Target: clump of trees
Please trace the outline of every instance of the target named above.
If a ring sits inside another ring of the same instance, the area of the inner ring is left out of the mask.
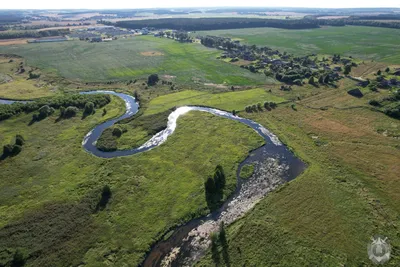
[[[7,144],[3,146],[3,153],[1,159],[4,159],[10,156],[12,157],[17,155],[22,151],[22,147],[25,143],[25,140],[21,135],[17,134],[15,138],[15,143],[13,144]]]
[[[208,206],[210,210],[214,210],[220,206],[221,201],[223,197],[223,189],[225,188],[226,182],[226,177],[222,166],[221,165],[217,165],[215,169],[214,174],[212,177],[210,175],[207,179],[204,185],[205,187],[205,191],[206,199]]]
[[[79,111],[80,110],[76,107],[74,106],[70,106],[66,108],[62,111],[64,112],[60,112],[61,117],[64,118],[71,118],[76,116]]]
[[[37,121],[45,118],[54,113],[54,109],[58,109],[65,108],[72,106],[83,110],[88,102],[92,102],[95,108],[100,108],[111,102],[111,99],[109,95],[103,94],[84,95],[78,94],[74,94],[72,95],[68,95],[52,97],[42,98],[37,100],[24,103],[17,102],[10,105],[0,105],[0,121],[7,119],[13,116],[24,112],[28,113],[29,112],[38,111],[38,114],[33,115],[33,121]]]
[[[245,111],[248,113],[259,112],[264,111],[264,109],[268,111],[272,111],[271,110],[276,108],[277,106],[278,105],[274,102],[264,102],[264,104],[259,103],[251,105],[245,107]]]
[[[152,86],[156,85],[159,80],[159,78],[158,74],[151,74],[148,78],[147,84],[150,86]]]

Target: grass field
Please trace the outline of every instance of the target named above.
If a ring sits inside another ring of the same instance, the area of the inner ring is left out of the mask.
[[[30,257],[26,266],[63,266],[76,265],[82,262],[91,266],[119,265],[138,265],[153,242],[170,227],[193,216],[207,212],[203,181],[213,172],[216,165],[220,164],[224,167],[227,178],[226,194],[232,191],[236,182],[236,170],[238,165],[246,156],[248,151],[261,145],[263,141],[253,130],[239,123],[198,112],[192,112],[179,119],[176,132],[160,147],[139,155],[108,160],[94,157],[85,152],[81,147],[82,138],[95,124],[121,113],[124,105],[113,97],[112,103],[106,106],[108,112],[104,118],[99,111],[83,120],[79,117],[55,123],[58,111],[53,116],[30,126],[31,114],[23,114],[2,122],[0,126],[0,146],[10,142],[17,133],[22,134],[26,140],[23,150],[18,156],[1,161],[0,186],[0,238],[0,251],[11,251],[8,255],[1,254],[1,263],[10,258],[17,247]],[[98,192],[106,184],[111,187],[112,198],[108,206],[104,211],[92,212],[90,208],[94,192]],[[30,227],[30,232],[24,232],[25,227]],[[49,225],[51,230],[47,231]]]
[[[135,79],[155,73],[162,75],[176,76],[175,81],[187,84],[199,83],[200,84],[209,83],[235,85],[252,85],[274,82],[261,74],[255,74],[216,59],[220,52],[214,49],[209,49],[197,44],[183,44],[167,39],[162,39],[148,36],[129,38],[106,43],[91,43],[80,41],[4,46],[0,47],[0,53],[9,53],[21,55],[26,59],[29,65],[37,66],[44,71],[59,75],[72,80],[97,82],[113,80],[122,80]],[[156,52],[153,56],[152,52]]]
[[[363,105],[366,100],[354,98],[346,94],[344,90],[333,89],[298,102],[296,112],[288,105],[280,105],[274,112],[245,114],[250,118],[266,126],[274,132],[302,158],[310,165],[302,176],[284,186],[261,201],[252,212],[228,228],[228,253],[231,266],[373,266],[368,257],[366,249],[371,237],[378,234],[389,237],[393,249],[392,258],[387,266],[398,266],[400,261],[399,255],[400,239],[398,232],[399,219],[400,182],[398,178],[400,153],[398,139],[382,134],[383,131],[400,133],[400,122],[365,108],[349,109],[330,108],[326,110],[315,109],[302,106],[319,107],[327,105],[338,107]],[[209,254],[198,266],[209,266],[214,265]],[[227,265],[222,261],[221,266]]]
[[[397,64],[400,64],[400,56],[398,52],[400,49],[400,30],[395,29],[355,26],[346,26],[344,27],[326,27],[318,29],[302,30],[289,30],[269,28],[240,29],[228,30],[221,30],[202,32],[196,32],[195,35],[212,35],[223,36],[238,39],[245,43],[266,46],[300,55],[309,54],[326,54],[330,55],[337,54],[352,56],[356,58],[367,59]]]
[[[285,99],[272,94],[263,89],[252,89],[250,90],[215,94],[207,93],[209,92],[190,91],[186,91],[170,94],[152,99],[149,104],[149,107],[146,111],[147,114],[154,114],[176,106],[189,105],[203,105],[213,107],[230,111],[235,110],[239,111],[244,110],[245,106],[253,104],[262,103],[265,101],[273,101],[277,103],[283,102]]]
[[[23,59],[13,58],[11,63],[9,58],[0,57],[0,98],[21,99],[30,99],[34,98],[50,96],[55,94],[57,90],[57,86],[52,86],[47,82],[40,79],[29,80],[27,71],[31,68],[25,66],[26,70],[27,69],[25,73],[18,74],[16,73],[20,63],[23,63]]]

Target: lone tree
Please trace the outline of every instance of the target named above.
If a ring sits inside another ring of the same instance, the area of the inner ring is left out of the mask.
[[[388,66],[385,70],[386,73],[389,73],[390,72],[390,68]]]
[[[25,142],[24,138],[20,135],[18,134],[17,133],[16,138],[15,144],[21,146],[25,143]]]
[[[226,177],[222,166],[221,165],[217,165],[216,170],[215,168],[214,179],[216,189],[218,192],[222,192],[223,188],[225,187],[226,181]]]
[[[133,94],[134,94],[134,97],[137,103],[139,100],[139,95],[137,91],[135,90]]]
[[[159,80],[158,74],[151,74],[148,78],[148,82],[146,83],[150,86],[152,86],[156,84]]]
[[[110,187],[107,185],[105,185],[102,190],[101,198],[97,206],[97,210],[102,209],[104,209],[109,201],[109,198],[110,200],[112,194],[111,191]]]
[[[382,73],[382,71],[380,70],[378,70],[377,74],[379,77]]]
[[[94,103],[92,102],[87,102],[85,105],[84,110],[84,114],[89,115],[93,114],[94,112]]]

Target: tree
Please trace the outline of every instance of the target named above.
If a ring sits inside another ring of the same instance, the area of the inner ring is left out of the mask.
[[[208,177],[207,181],[205,183],[205,187],[206,195],[211,195],[215,194],[216,190],[216,186],[214,180],[210,177]]]
[[[352,66],[351,68],[351,65],[346,65],[344,70],[344,74],[346,75],[350,74]]]
[[[134,93],[134,97],[137,103],[139,100],[139,95],[137,91],[135,89]]]
[[[257,103],[257,109],[260,111],[264,110],[262,108],[262,107],[261,103]]]
[[[326,75],[324,79],[324,83],[327,84],[330,82],[330,76],[328,75]]]
[[[15,144],[21,146],[25,143],[25,142],[24,138],[20,135],[18,134],[17,133],[16,138]]]
[[[93,114],[94,112],[94,103],[92,102],[87,102],[85,105],[84,110],[84,114],[89,115]]]
[[[26,261],[24,256],[22,252],[18,249],[17,249],[14,254],[11,266],[14,267],[20,267],[24,266],[24,265]]]
[[[216,265],[217,266],[219,266],[220,261],[220,257],[218,249],[218,234],[214,232],[210,233],[211,245],[212,259]]]
[[[120,128],[116,127],[114,129],[113,127],[112,134],[113,136],[120,137],[122,134],[122,130]]]
[[[222,245],[222,246],[226,246],[227,244],[227,240],[226,235],[225,226],[223,221],[221,221],[220,226],[219,238]]]
[[[315,83],[315,81],[313,76],[311,76],[308,82],[309,84],[314,85]]]
[[[158,74],[151,74],[148,78],[148,82],[146,83],[150,86],[152,86],[156,84],[159,80]]]
[[[225,186],[226,182],[226,177],[222,166],[221,165],[217,165],[217,166],[214,173],[214,179],[216,191],[221,192]]]
[[[12,150],[11,155],[15,156],[19,154],[22,150],[22,147],[19,145],[15,144],[12,148]]]
[[[105,107],[103,110],[102,116],[105,116],[107,113],[107,111]]]
[[[66,118],[70,118],[76,116],[76,115],[79,111],[78,107],[70,106],[66,108],[64,113],[64,117]]]
[[[268,102],[264,102],[264,108],[267,110],[271,110],[270,103]]]
[[[386,73],[389,73],[390,72],[390,68],[388,66],[385,70]]]
[[[104,209],[108,203],[112,195],[110,187],[107,185],[105,185],[102,189],[101,197],[99,202],[97,206],[97,210],[102,209]]]
[[[12,154],[13,146],[9,144],[5,145],[3,147],[3,156],[6,157],[11,155]]]
[[[269,104],[272,109],[275,109],[277,106],[278,105],[274,102],[270,102]]]
[[[380,70],[378,70],[377,74],[379,77],[382,73],[382,71]]]
[[[38,111],[39,111],[38,119],[43,119],[47,117],[53,113],[54,113],[54,109],[51,107],[47,105],[42,106]]]

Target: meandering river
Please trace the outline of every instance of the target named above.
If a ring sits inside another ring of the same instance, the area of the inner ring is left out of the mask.
[[[228,225],[243,216],[259,201],[267,194],[282,184],[293,179],[305,170],[306,165],[282,144],[276,136],[263,126],[251,120],[239,117],[228,112],[212,108],[195,106],[185,106],[176,108],[168,117],[167,128],[155,135],[143,145],[138,148],[108,152],[101,151],[96,147],[96,143],[103,131],[118,122],[134,115],[138,112],[139,105],[132,96],[112,91],[89,91],[81,94],[109,94],[117,96],[124,100],[126,107],[126,112],[122,116],[107,121],[94,127],[83,139],[82,146],[87,152],[95,156],[105,158],[112,158],[132,155],[150,150],[164,143],[177,127],[177,121],[180,116],[191,111],[197,111],[206,112],[242,123],[250,127],[265,140],[265,145],[251,152],[247,158],[239,166],[237,173],[237,189],[219,209],[204,217],[196,219],[175,228],[167,239],[165,235],[155,244],[147,255],[142,266],[191,266],[202,257],[210,245],[209,237],[211,233],[219,230],[219,224],[223,222]],[[247,164],[255,164],[255,173],[247,180],[242,180],[239,176],[241,168]],[[16,101],[6,100],[0,100],[0,104],[11,104]]]

